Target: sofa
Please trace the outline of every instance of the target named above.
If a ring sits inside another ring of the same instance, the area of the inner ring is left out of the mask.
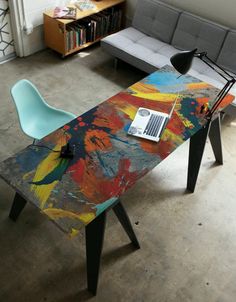
[[[197,48],[199,52],[206,51],[209,57],[215,62],[234,75],[236,74],[236,31],[211,21],[156,0],[138,0],[131,26],[120,31],[101,40],[101,45],[104,50],[116,58],[120,59],[148,73],[151,73],[167,64],[171,66],[170,59],[171,56],[183,50],[190,50]],[[213,85],[221,89],[226,81],[219,75],[198,58],[194,58],[193,64],[189,74]],[[226,110],[228,114],[236,114],[236,98]],[[236,97],[236,83],[230,91]]]

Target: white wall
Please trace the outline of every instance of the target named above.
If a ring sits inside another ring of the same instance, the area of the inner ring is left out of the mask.
[[[25,10],[26,14],[26,17],[30,23],[32,23],[34,27],[41,25],[42,25],[43,21],[43,18],[42,13],[46,11],[54,8],[55,6],[60,5],[66,5],[64,4],[69,1],[64,0],[23,0]]]
[[[27,56],[40,50],[45,48],[44,42],[43,31],[43,12],[53,8],[58,5],[64,5],[70,1],[66,0],[13,0],[9,2],[11,3],[10,7],[12,19],[14,36],[15,40],[16,47],[16,51],[19,56]],[[34,30],[30,33],[31,29]]]
[[[236,0],[161,0],[166,3],[196,14],[222,24],[223,25],[236,29]],[[132,18],[135,8],[137,0],[127,0],[128,7],[127,12],[127,17]]]

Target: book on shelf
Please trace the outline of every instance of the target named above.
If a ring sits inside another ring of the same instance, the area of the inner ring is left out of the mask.
[[[72,3],[80,10],[83,11],[96,9],[97,8],[96,5],[89,0],[80,0]]]
[[[53,12],[53,18],[64,19],[74,19],[74,20],[76,19],[77,9],[76,7],[55,7],[54,11]]]
[[[92,15],[67,24],[66,29],[66,52],[71,51],[82,46],[87,43],[94,42],[99,39],[103,37],[120,29],[121,27],[122,12],[121,9],[114,8],[110,8],[102,11],[98,13]]]

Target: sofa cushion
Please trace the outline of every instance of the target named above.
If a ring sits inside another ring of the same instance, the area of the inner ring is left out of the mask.
[[[221,65],[224,68],[236,74],[236,31],[230,30],[232,31],[229,31],[223,46],[221,50],[220,54],[217,60],[217,64]]]
[[[208,55],[212,60],[216,60],[219,54],[227,32],[227,28],[214,23],[194,15],[186,12],[183,12],[180,17],[172,40],[171,44],[177,48],[183,50],[189,50],[197,48],[199,52],[207,51]]]
[[[163,3],[155,0],[148,0],[144,1],[142,0],[138,0],[132,24],[133,27],[144,33],[167,43],[170,43],[180,14],[179,10]]]
[[[170,64],[170,57],[178,51],[172,46],[163,42],[148,36],[135,29],[131,27],[111,35],[101,40],[101,46],[108,52],[112,55],[129,63],[149,73],[154,72],[158,68],[160,68],[167,64],[171,65]]]

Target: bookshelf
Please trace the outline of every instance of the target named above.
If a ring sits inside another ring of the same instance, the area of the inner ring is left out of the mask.
[[[104,37],[121,29],[124,23],[125,0],[103,0],[99,1],[92,1],[96,7],[95,9],[81,11],[77,8],[77,13],[76,20],[62,19],[57,19],[53,18],[53,10],[44,13],[44,28],[45,42],[46,46],[56,51],[62,55],[62,57],[72,54],[99,41]],[[67,5],[70,6],[74,5]]]

